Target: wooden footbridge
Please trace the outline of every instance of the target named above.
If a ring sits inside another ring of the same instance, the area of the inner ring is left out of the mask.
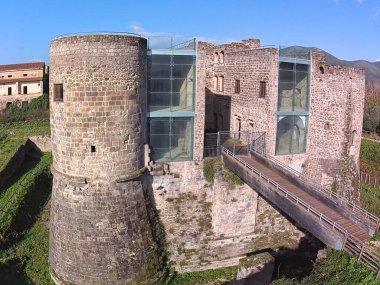
[[[368,212],[344,197],[314,182],[293,169],[265,153],[265,134],[245,135],[247,139],[242,139],[243,134],[228,134],[229,139],[220,140],[222,135],[218,133],[218,151],[222,158],[225,165],[256,191],[280,210],[295,221],[298,226],[308,231],[328,246],[340,250],[345,250],[358,257],[358,261],[365,264],[380,277],[380,256],[365,244],[378,232],[380,222],[379,218]],[[248,142],[243,145],[242,140]]]

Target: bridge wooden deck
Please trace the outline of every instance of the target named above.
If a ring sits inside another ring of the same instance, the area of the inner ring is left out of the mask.
[[[380,277],[380,255],[365,244],[371,239],[370,232],[377,232],[379,223],[378,221],[374,224],[367,219],[369,213],[360,208],[360,213],[364,212],[367,216],[363,222],[363,216],[356,216],[355,207],[350,212],[346,209],[340,208],[333,202],[319,196],[312,194],[299,186],[300,184],[289,178],[286,173],[278,170],[262,159],[251,158],[247,155],[247,148],[243,147],[237,152],[234,146],[232,151],[225,147],[221,147],[221,153],[224,163],[227,167],[241,178],[256,191],[269,201],[276,207],[295,221],[298,226],[307,230],[327,245],[336,249],[345,250],[357,257],[359,262],[364,263]],[[352,205],[352,202],[346,204]],[[234,154],[239,153],[244,155]]]
[[[305,202],[322,213],[327,217],[343,228],[347,230],[347,232],[358,240],[362,242],[368,241],[371,238],[367,230],[357,224],[341,214],[334,209],[331,208],[320,201],[306,192],[301,188],[288,181],[284,176],[277,172],[276,172],[257,160],[246,156],[241,156],[241,159],[246,162],[259,171],[269,177],[274,181],[285,188],[296,196],[300,198]],[[326,223],[326,226],[332,227],[330,224]],[[311,213],[305,213],[306,215]]]

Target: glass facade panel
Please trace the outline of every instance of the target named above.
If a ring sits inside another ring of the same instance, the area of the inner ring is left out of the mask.
[[[172,76],[175,78],[193,78],[194,76],[193,66],[191,65],[174,65],[173,67],[173,71]]]
[[[310,69],[310,51],[303,48],[288,48],[284,49],[280,49],[279,67],[278,100],[278,109],[277,113],[278,119],[277,124],[276,147],[276,154],[278,155],[302,153],[306,151],[306,143],[309,111]]]
[[[149,88],[151,92],[170,92],[171,90],[171,81],[168,79],[151,79],[149,83]]]
[[[196,44],[195,39],[188,40],[173,38],[160,38],[150,37],[148,40],[149,45],[148,56],[148,100],[147,104],[148,128],[148,138],[151,149],[151,158],[155,161],[161,162],[168,161],[172,161],[193,160],[193,154],[194,107],[196,88]]]
[[[306,141],[308,117],[306,116],[295,116],[292,115],[288,116],[278,116],[277,130],[276,147],[276,154],[293,154],[302,153],[306,151]]]
[[[308,103],[309,83],[309,79],[308,72],[298,71],[297,69],[296,74],[296,82],[294,92],[294,110],[297,111],[307,111],[308,109]]]
[[[280,70],[289,70],[293,71],[294,67],[294,63],[286,62],[280,62]]]
[[[171,67],[170,65],[156,64],[152,64],[150,70],[151,79],[170,78],[171,74]]]
[[[292,111],[293,107],[293,83],[287,83],[279,82],[279,88],[278,107],[279,111]]]
[[[293,111],[299,112],[302,111],[308,111],[309,78],[309,66],[306,64],[298,64],[286,62],[281,62],[279,72],[279,87],[278,106],[278,110],[286,112]]]
[[[294,71],[292,70],[280,70],[279,77],[279,81],[282,82],[293,82],[294,80]]]
[[[170,65],[171,61],[171,56],[169,55],[153,55],[155,56],[151,56],[151,60],[152,64],[163,64]]]
[[[173,64],[186,65],[192,65],[196,63],[194,62],[195,58],[194,56],[186,55],[173,55]]]
[[[191,55],[157,55],[155,54],[150,56],[148,64],[149,68],[148,101],[148,111],[151,112],[159,111],[167,112],[190,111],[194,111],[195,83],[195,56]]]
[[[149,143],[152,148],[152,159],[156,161],[175,161],[188,160],[192,159],[193,149],[193,117],[179,117],[177,118],[149,118]]]
[[[161,93],[153,92],[150,95],[150,111],[154,111],[161,110],[170,109],[171,103],[171,95],[170,93],[166,93],[160,92]]]

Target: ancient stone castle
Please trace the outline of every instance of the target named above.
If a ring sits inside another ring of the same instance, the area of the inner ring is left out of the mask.
[[[149,39],[127,34],[77,35],[59,37],[51,42],[50,69],[51,118],[53,162],[52,170],[54,177],[51,216],[49,264],[55,284],[134,284],[154,279],[152,273],[160,261],[151,212],[157,209],[165,229],[167,249],[174,268],[180,272],[234,265],[248,253],[270,246],[291,246],[285,242],[296,243],[305,234],[247,185],[232,186],[217,175],[214,184],[208,183],[203,176],[204,156],[209,155],[205,145],[210,133],[220,132],[219,137],[208,145],[218,145],[222,133],[237,134],[239,140],[246,140],[240,134],[264,133],[265,152],[298,171],[354,200],[359,197],[353,179],[357,173],[363,114],[365,75],[362,70],[328,65],[322,52],[299,47],[285,48],[260,46],[260,40],[251,39],[236,43],[217,45],[194,40],[182,41],[174,39],[154,38]]]

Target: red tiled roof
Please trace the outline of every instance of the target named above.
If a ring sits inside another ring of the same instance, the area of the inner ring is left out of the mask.
[[[31,77],[27,78],[13,78],[11,79],[7,78],[1,79],[0,77],[0,84],[10,83],[19,82],[30,82],[43,81],[43,77]]]
[[[15,70],[22,70],[39,69],[43,69],[45,65],[45,63],[43,62],[35,62],[31,63],[24,63],[16,64],[0,65],[0,72]]]

